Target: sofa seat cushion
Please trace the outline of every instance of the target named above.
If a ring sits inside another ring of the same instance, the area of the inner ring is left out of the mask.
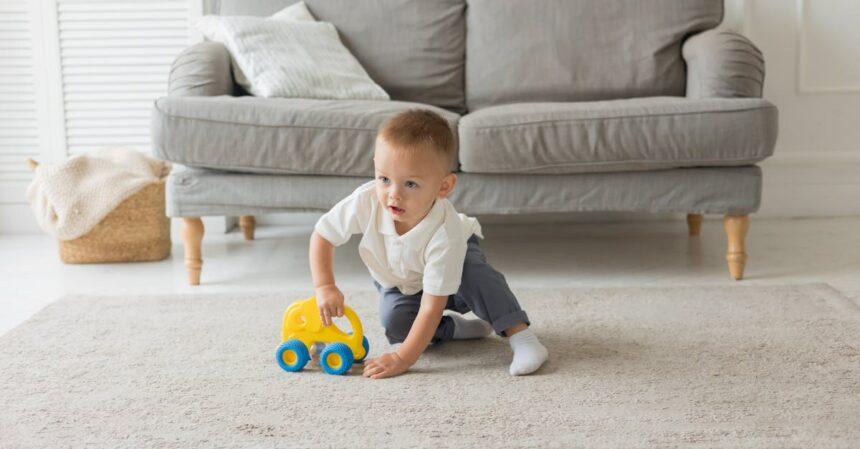
[[[765,100],[753,98],[719,99],[690,99],[679,97],[651,97],[608,101],[563,103],[522,103],[488,107],[462,117],[459,124],[460,144],[460,169],[465,172],[484,173],[568,173],[649,170],[678,167],[747,165],[772,155],[777,133],[777,108]]]
[[[415,103],[392,101],[348,100],[326,100],[216,96],[212,97],[162,97],[155,102],[151,124],[153,150],[159,158],[189,166],[253,173],[274,173],[373,176],[373,152],[377,130],[384,121],[399,112],[412,108],[423,108],[433,110],[447,120],[455,134],[459,115],[441,108]]]

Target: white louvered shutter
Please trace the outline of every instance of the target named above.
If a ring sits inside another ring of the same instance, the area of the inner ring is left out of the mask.
[[[150,146],[149,118],[153,100],[165,94],[170,64],[176,55],[189,44],[189,0],[138,1],[76,0],[57,0],[57,16],[65,116],[65,124],[68,155],[80,154],[102,146],[125,145],[148,151]]]
[[[16,201],[6,200],[2,202],[21,202],[17,197],[23,189],[17,184],[14,189],[9,187],[10,183],[19,184],[30,179],[31,175],[24,162],[28,157],[37,158],[39,154],[39,128],[37,117],[36,89],[34,72],[33,45],[31,37],[30,7],[28,0],[0,1],[0,181],[3,181],[3,198],[16,198]],[[14,191],[14,196],[6,193]]]
[[[149,118],[153,101],[165,93],[170,64],[175,56],[189,44],[201,40],[198,34],[188,26],[201,16],[203,0],[0,0],[0,232],[33,232],[37,230],[35,221],[28,209],[24,192],[32,177],[24,161],[31,157],[42,162],[59,162],[72,155],[87,152],[103,146],[128,145],[144,151],[150,151]]]

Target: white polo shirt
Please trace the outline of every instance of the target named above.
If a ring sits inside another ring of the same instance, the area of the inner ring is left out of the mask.
[[[456,293],[460,285],[468,238],[473,234],[483,238],[477,219],[458,213],[448,199],[437,199],[425,218],[405,234],[398,236],[393,218],[389,212],[379,204],[375,194],[375,179],[364,184],[338,203],[318,220],[314,229],[336,247],[348,242],[352,234],[363,233],[359,246],[359,254],[374,279],[385,288],[397,287],[404,294],[411,295],[423,290],[431,295],[446,296]]]

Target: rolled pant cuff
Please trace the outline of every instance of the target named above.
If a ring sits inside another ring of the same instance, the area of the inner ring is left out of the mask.
[[[525,311],[519,310],[495,319],[491,324],[496,334],[505,337],[504,330],[520,323],[531,324]]]

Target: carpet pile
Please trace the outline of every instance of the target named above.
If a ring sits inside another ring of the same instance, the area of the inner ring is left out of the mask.
[[[274,361],[282,311],[304,292],[124,297],[67,296],[0,338],[0,448],[62,447],[165,448],[228,447],[362,447],[625,448],[664,447],[753,448],[795,447],[857,448],[860,441],[860,310],[856,304],[824,284],[811,285],[594,289],[514,289],[551,356],[536,376],[512,377],[506,372],[512,354],[505,340],[495,336],[483,340],[454,342],[430,348],[407,375],[378,381],[361,378],[359,368],[345,376],[330,376],[310,364],[302,373],[284,373]],[[361,316],[371,345],[371,357],[390,349],[379,326],[376,294],[368,290],[348,294],[347,302]]]

